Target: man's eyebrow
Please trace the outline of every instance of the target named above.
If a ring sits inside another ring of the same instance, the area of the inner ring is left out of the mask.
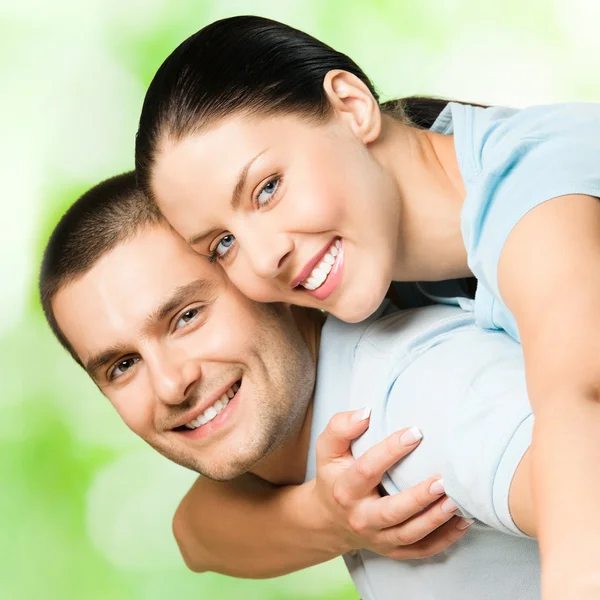
[[[208,302],[215,294],[216,282],[204,278],[200,278],[177,288],[171,296],[161,304],[149,316],[142,327],[142,336],[146,334],[174,310],[187,301],[193,300]],[[94,354],[84,363],[85,369],[94,380],[98,380],[98,372],[104,367],[113,362],[120,356],[124,356],[132,353],[132,348],[124,344],[116,344]]]
[[[241,193],[245,186],[249,170],[254,162],[269,149],[266,148],[253,157],[241,170],[239,174],[232,194],[231,203],[231,207],[233,210],[237,210],[241,201]],[[193,246],[202,242],[216,230],[212,229],[207,231],[193,235],[189,238],[187,240],[188,245]]]
[[[175,289],[172,295],[157,307],[148,317],[142,327],[142,335],[146,335],[168,316],[172,312],[183,304],[192,300],[203,302],[209,302],[215,294],[216,282],[212,280],[204,278],[200,278]]]
[[[98,373],[102,368],[116,360],[120,356],[127,354],[127,346],[115,345],[92,355],[88,361],[84,364],[85,369],[92,379],[96,381],[98,378]]]

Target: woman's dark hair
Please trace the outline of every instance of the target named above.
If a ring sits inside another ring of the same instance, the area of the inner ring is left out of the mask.
[[[340,69],[352,73],[362,81],[379,102],[379,97],[371,81],[353,60],[309,35],[279,22],[255,16],[238,16],[217,21],[205,27],[183,42],[162,64],[151,83],[145,98],[136,139],[136,170],[140,187],[150,195],[150,175],[159,143],[164,136],[177,140],[235,112],[270,114],[297,114],[316,121],[324,119],[329,115],[330,105],[323,88],[323,80],[329,70]],[[381,110],[418,128],[429,128],[448,101],[434,98],[412,97],[382,103]]]

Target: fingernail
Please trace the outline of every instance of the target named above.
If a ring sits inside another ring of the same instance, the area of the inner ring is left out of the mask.
[[[413,444],[423,438],[421,431],[418,428],[413,426],[408,430],[401,435],[400,440],[403,445],[408,446]]]
[[[460,519],[456,526],[456,528],[460,530],[464,530],[471,526],[475,520],[471,519],[467,519],[463,518],[461,519]]]
[[[371,412],[371,408],[369,407],[365,407],[357,410],[352,414],[351,419],[354,422],[358,422],[362,421],[366,419],[370,416]]]
[[[448,498],[443,503],[441,507],[441,510],[446,513],[450,513],[455,511],[459,508],[458,507],[454,501],[452,499]]]
[[[432,483],[432,484],[429,489],[430,494],[435,495],[439,495],[445,492],[445,488],[444,486],[443,479],[441,479]]]

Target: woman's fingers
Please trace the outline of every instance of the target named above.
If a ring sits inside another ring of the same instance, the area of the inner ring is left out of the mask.
[[[450,520],[430,534],[416,543],[409,546],[397,546],[384,554],[388,557],[396,560],[419,559],[431,557],[447,549],[463,537],[468,529],[470,522],[458,516],[453,516]]]
[[[443,496],[424,510],[399,525],[385,529],[381,533],[381,541],[383,546],[391,547],[395,546],[415,544],[429,535],[448,521],[454,516],[457,510],[457,506],[448,496]]]
[[[348,411],[335,414],[330,420],[326,428],[318,438],[316,446],[316,454],[317,466],[322,465],[330,461],[349,455],[351,441],[363,433],[368,428],[370,413],[370,408],[366,407],[355,411]]]
[[[393,496],[380,497],[376,490],[386,471],[418,446],[421,436],[417,428],[407,428],[393,434],[354,460],[350,451],[351,442],[365,431],[369,425],[370,409],[335,414],[317,441],[317,491],[330,520],[347,537],[350,547],[364,547],[394,558],[409,559],[432,556],[444,550],[465,534],[456,527],[456,506],[447,498],[439,476],[432,477],[411,488]]]
[[[444,489],[442,480],[437,475],[427,479],[417,485],[392,495],[377,499],[364,506],[363,513],[366,528],[378,531],[399,525],[414,517],[426,515],[425,520],[430,519],[431,528],[419,537],[412,541],[416,541],[431,532],[452,517],[453,512],[447,514],[447,518],[442,518],[437,510],[432,514],[422,511],[444,496]]]
[[[372,447],[350,465],[347,470],[337,483],[342,488],[345,496],[351,499],[358,499],[367,496],[380,483],[385,472],[401,459],[416,448],[421,438],[419,430],[415,427],[410,427],[396,432]],[[414,510],[407,512],[406,518],[430,503],[435,498],[428,495],[427,490],[420,485],[411,492],[417,502],[413,502]],[[406,495],[406,501],[411,500],[410,495]],[[400,521],[397,520],[389,524],[395,524]]]

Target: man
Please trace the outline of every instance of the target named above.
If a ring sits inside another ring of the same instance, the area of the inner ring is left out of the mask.
[[[316,439],[334,413],[370,404],[373,410],[369,429],[354,445],[357,456],[405,424],[418,423],[425,436],[419,449],[387,472],[381,485],[392,494],[421,480],[428,473],[441,471],[446,489],[465,515],[477,520],[463,540],[443,555],[419,561],[396,562],[362,550],[345,557],[363,600],[396,598],[539,599],[539,562],[537,544],[522,533],[535,534],[526,474],[532,417],[527,399],[520,347],[503,334],[483,332],[474,326],[471,315],[446,306],[387,314],[385,306],[370,320],[352,326],[307,310],[294,313],[287,306],[258,304],[242,296],[216,267],[197,255],[168,227],[154,206],[137,191],[132,173],[105,182],[77,202],[57,227],[46,250],[40,278],[41,302],[54,333],[110,400],[126,424],[161,454],[214,480],[227,481],[251,473],[274,485],[314,477],[316,466]]]

